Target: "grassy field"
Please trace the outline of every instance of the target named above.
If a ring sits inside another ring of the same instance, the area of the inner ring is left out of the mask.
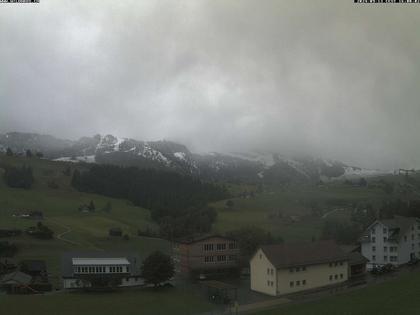
[[[356,187],[345,185],[339,182],[335,182],[321,186],[305,186],[282,188],[273,188],[251,198],[233,198],[234,208],[229,210],[225,205],[225,201],[217,202],[212,205],[218,210],[218,218],[214,228],[221,233],[243,226],[254,225],[260,226],[274,235],[282,237],[285,241],[310,240],[314,237],[319,237],[324,220],[319,217],[310,216],[312,206],[316,205],[324,213],[337,208],[346,208],[355,203],[369,203],[373,205],[379,205],[390,197],[378,188]],[[286,218],[291,215],[299,217],[299,222],[292,223]],[[332,216],[338,216],[344,213],[337,212]],[[277,216],[280,212],[282,217]]]
[[[420,301],[419,297],[420,287],[420,271],[403,274],[398,279],[375,285],[349,293],[344,294],[321,299],[318,301],[300,304],[286,305],[280,308],[273,310],[255,313],[254,315],[301,315],[305,314],[318,315],[354,315],[377,314],[385,315],[406,314],[420,314]]]
[[[139,314],[146,315],[165,315],[169,314],[178,315],[190,315],[208,311],[213,307],[205,299],[190,292],[185,292],[175,289],[164,289],[160,290],[148,289],[142,290],[126,290],[108,293],[57,293],[46,295],[12,296],[0,295],[0,314],[27,315],[44,315],[48,314],[61,315],[116,315],[120,314],[129,315]]]
[[[170,251],[170,244],[164,240],[147,238],[137,236],[137,230],[146,228],[157,229],[156,225],[150,218],[150,214],[148,210],[133,206],[125,200],[114,199],[92,194],[79,193],[70,187],[70,176],[66,176],[62,173],[69,165],[73,168],[81,166],[44,160],[0,156],[0,163],[11,165],[28,165],[32,166],[36,180],[33,188],[29,190],[8,188],[0,179],[0,228],[18,228],[22,229],[35,225],[36,221],[12,216],[14,214],[38,210],[43,211],[45,218],[43,223],[53,229],[56,237],[65,232],[62,236],[63,240],[58,239],[48,240],[38,240],[26,235],[10,239],[19,247],[15,260],[28,259],[45,259],[54,285],[59,286],[59,263],[61,254],[65,251],[72,250],[125,250],[136,251],[142,256],[147,256],[152,250]],[[129,240],[108,237],[108,230],[112,227],[120,227],[129,236]],[[92,213],[84,213],[77,210],[81,204],[87,204],[92,200],[96,207],[96,211]],[[52,189],[48,187],[48,182],[53,180],[59,185],[59,189]],[[110,201],[112,208],[109,213],[101,210]]]

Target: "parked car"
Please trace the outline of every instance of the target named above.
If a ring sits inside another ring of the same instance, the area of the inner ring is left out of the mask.
[[[385,264],[387,265],[382,266],[381,271],[382,269],[382,273],[386,273],[393,272],[397,269],[396,268],[394,265],[390,264]]]

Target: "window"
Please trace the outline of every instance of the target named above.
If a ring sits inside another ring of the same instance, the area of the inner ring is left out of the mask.
[[[214,247],[213,248],[213,244],[204,244],[204,251],[212,251]],[[261,254],[260,255],[261,257]]]
[[[226,250],[226,243],[218,243],[217,245],[217,249],[218,251],[225,250]]]
[[[338,266],[338,262],[335,262],[334,266],[335,264],[335,267]]]
[[[289,272],[293,273],[294,269],[293,268],[289,268]]]
[[[386,234],[387,233],[387,229],[385,228],[383,228],[383,234]]]
[[[415,249],[415,245],[413,244],[411,244],[411,249],[414,250]]]
[[[306,285],[306,280],[302,280],[302,285]]]
[[[290,287],[293,287],[294,286],[294,282],[292,280],[289,284]]]
[[[387,237],[383,237],[383,241],[386,242],[387,241]]]
[[[390,261],[392,262],[396,262],[397,260],[397,256],[390,256]]]
[[[341,265],[339,266],[343,266],[343,262],[338,263]]]
[[[374,228],[372,228],[372,234],[375,234],[376,233],[376,229]]]
[[[267,281],[267,286],[270,286],[270,281]]]
[[[343,274],[340,274],[340,279],[343,279]]]
[[[329,263],[329,267],[332,267],[334,265],[331,263]]]
[[[237,243],[236,242],[232,242],[230,243],[229,244],[229,249],[236,249],[237,247]]]
[[[296,286],[300,286],[300,281],[298,281],[300,280],[296,281]]]
[[[372,257],[372,261],[376,261],[376,256],[374,254]]]
[[[306,271],[306,266],[303,266],[302,269],[302,271]]]
[[[383,252],[387,252],[388,248],[387,246],[384,246],[383,250],[385,251]]]
[[[334,276],[335,281],[336,280],[338,279],[338,275],[336,273]]]
[[[372,237],[372,242],[376,242],[376,238],[374,237]]]
[[[331,281],[333,280],[333,276],[331,274],[329,277],[330,282]]]
[[[226,260],[226,256],[224,255],[218,255],[217,257],[217,261],[220,262],[225,262]]]
[[[204,262],[207,263],[213,262],[214,260],[214,256],[205,256],[204,258]]]
[[[372,246],[372,251],[375,252],[376,250],[376,246]]]

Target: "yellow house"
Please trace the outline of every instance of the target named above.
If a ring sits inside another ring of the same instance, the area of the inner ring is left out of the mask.
[[[271,245],[266,245],[259,248],[250,260],[251,290],[274,296],[288,294],[321,287],[340,284],[348,280],[348,255],[333,241],[317,241],[319,242]]]

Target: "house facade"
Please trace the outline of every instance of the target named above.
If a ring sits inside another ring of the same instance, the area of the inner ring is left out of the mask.
[[[137,254],[129,253],[88,252],[79,253],[65,253],[62,257],[62,277],[64,289],[73,289],[114,286],[119,287],[144,285],[144,281],[141,277],[140,267],[141,261]]]
[[[174,255],[178,271],[182,273],[192,273],[198,275],[216,276],[223,274],[230,274],[239,267],[238,261],[240,252],[237,243],[234,239],[217,235],[210,236],[204,236],[196,238],[186,239],[177,241],[174,247]]]
[[[392,219],[387,219],[377,220],[366,229],[361,239],[361,254],[368,260],[367,267],[368,271],[375,266],[383,266],[387,264],[391,264],[397,266],[408,263],[409,261],[420,257],[420,218],[396,216]]]
[[[274,296],[288,294],[328,286],[340,284],[348,280],[348,255],[344,252],[332,241],[318,241],[320,242],[289,244],[269,245],[260,247],[253,256],[250,261],[250,270],[251,290]]]

